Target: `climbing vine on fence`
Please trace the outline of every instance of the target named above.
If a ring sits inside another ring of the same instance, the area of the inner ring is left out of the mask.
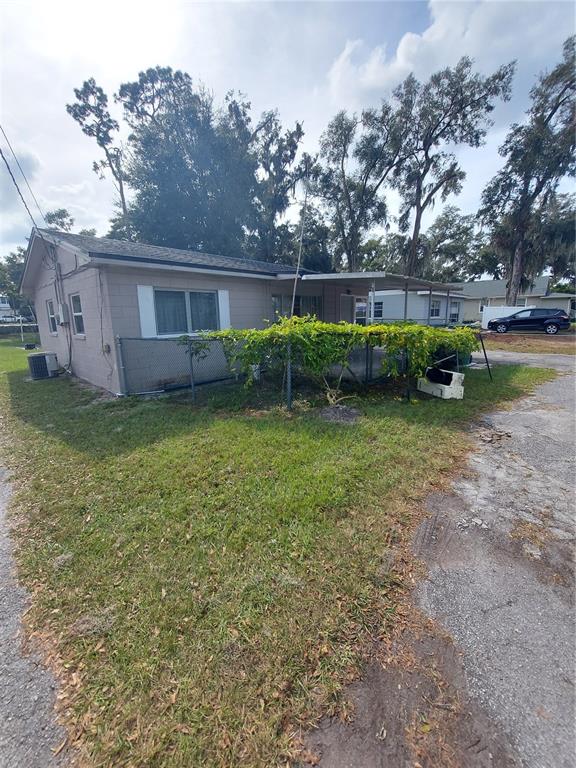
[[[404,362],[403,371],[411,376],[421,375],[439,350],[469,354],[479,346],[475,334],[470,328],[446,329],[407,323],[362,326],[343,322],[335,324],[319,321],[312,317],[283,318],[263,329],[229,329],[202,333],[194,342],[193,354],[202,354],[204,341],[214,339],[220,340],[231,366],[245,374],[251,383],[256,366],[272,367],[285,365],[289,356],[293,365],[306,375],[315,380],[326,389],[329,400],[336,401],[342,375],[347,366],[352,350],[366,346],[385,347],[387,354],[383,360],[384,373],[398,377],[400,370],[400,361]],[[335,367],[341,371],[335,382],[328,379]],[[185,336],[183,343],[191,343]]]

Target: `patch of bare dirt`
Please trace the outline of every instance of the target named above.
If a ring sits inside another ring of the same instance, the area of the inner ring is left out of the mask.
[[[351,685],[348,691],[349,700],[342,710],[353,713],[347,719],[325,718],[305,739],[301,765],[316,765],[320,768],[452,768],[488,768],[495,765],[501,768],[515,768],[519,766],[504,740],[496,735],[487,717],[465,694],[466,686],[459,653],[449,637],[432,622],[413,609],[406,609],[400,629],[390,641],[378,645],[361,679]]]
[[[328,422],[343,424],[352,424],[356,423],[362,413],[358,409],[340,404],[328,406],[319,411],[319,417]]]

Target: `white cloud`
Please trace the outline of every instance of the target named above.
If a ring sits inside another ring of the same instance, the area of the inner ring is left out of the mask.
[[[411,71],[420,79],[426,79],[436,70],[453,65],[464,55],[474,59],[477,70],[487,75],[502,64],[518,58],[518,74],[515,85],[516,101],[524,104],[527,91],[526,84],[559,56],[563,40],[571,33],[567,23],[571,15],[567,2],[448,2],[440,0],[430,0],[429,5],[431,23],[420,35],[409,31],[402,36],[395,50],[388,53],[386,45],[378,45],[371,48],[359,39],[347,41],[342,51],[332,65],[328,74],[328,83],[333,105],[358,109],[388,95]]]

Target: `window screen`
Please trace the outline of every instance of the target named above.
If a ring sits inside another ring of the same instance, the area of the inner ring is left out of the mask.
[[[214,292],[190,292],[191,331],[210,330],[218,330],[218,317],[217,294]]]
[[[185,292],[181,291],[172,291],[156,290],[154,294],[157,330],[158,335],[169,334],[187,333],[188,329]]]

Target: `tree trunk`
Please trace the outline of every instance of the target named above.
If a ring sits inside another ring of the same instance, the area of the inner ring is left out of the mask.
[[[415,276],[417,265],[419,234],[421,226],[422,210],[418,205],[416,212],[412,237],[410,243],[406,267],[406,276]]]
[[[520,288],[522,278],[524,271],[524,241],[522,238],[517,244],[514,253],[511,272],[507,285],[506,298],[506,304],[509,306],[515,306]]]

